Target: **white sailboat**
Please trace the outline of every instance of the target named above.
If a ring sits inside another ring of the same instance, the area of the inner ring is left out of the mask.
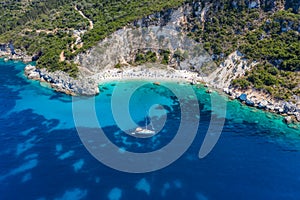
[[[153,130],[148,129],[147,118],[149,117],[146,117],[146,124],[145,128],[137,127],[133,133],[132,131],[132,135],[138,135],[147,136],[151,136],[155,134],[155,131]]]

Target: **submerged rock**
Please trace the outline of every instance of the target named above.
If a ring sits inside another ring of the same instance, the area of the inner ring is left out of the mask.
[[[259,102],[257,106],[259,109],[266,109],[267,108],[267,104],[264,102]]]
[[[245,101],[246,105],[250,106],[254,106],[255,105],[253,101],[248,99]]]
[[[245,93],[241,94],[238,98],[242,101],[246,101],[247,99],[247,94],[243,94]]]
[[[205,90],[207,91],[205,92],[209,94],[213,92],[212,91],[211,89],[207,89],[209,90]]]

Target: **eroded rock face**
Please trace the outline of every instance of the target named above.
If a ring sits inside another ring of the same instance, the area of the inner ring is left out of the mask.
[[[187,23],[186,13],[190,13],[193,9],[191,6],[185,5],[176,10],[168,10],[164,13],[160,12],[149,16],[133,23],[134,28],[125,27],[112,34],[111,36],[98,43],[98,45],[91,49],[86,53],[78,55],[74,61],[80,65],[80,71],[83,76],[95,74],[107,69],[114,68],[117,64],[126,65],[130,65],[134,63],[138,52],[147,50],[155,53],[157,57],[162,56],[160,51],[169,51],[168,65],[173,67],[174,69],[200,71],[203,74],[207,74],[216,68],[211,57],[204,49],[201,44],[197,43],[185,35],[181,30],[183,24]],[[206,70],[202,70],[204,65]],[[179,51],[180,56],[177,56]]]
[[[236,51],[229,55],[221,65],[212,72],[206,77],[204,78],[205,82],[209,83],[215,87],[216,88],[221,89],[225,88],[229,88],[231,84],[231,81],[238,77],[242,76],[247,72],[245,71],[251,70],[253,66],[254,66],[258,63],[254,62],[250,62],[246,59],[244,59],[243,54],[242,54],[238,51]]]

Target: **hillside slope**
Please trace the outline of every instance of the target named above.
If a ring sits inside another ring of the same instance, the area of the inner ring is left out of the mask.
[[[60,70],[64,71],[75,77],[78,71],[77,67],[72,60],[78,53],[85,51],[93,46],[99,41],[103,39],[118,29],[137,19],[141,18],[150,14],[156,11],[180,6],[184,0],[159,1],[155,0],[150,2],[145,0],[117,0],[109,1],[87,0],[82,1],[60,0],[53,0],[41,1],[37,0],[27,1],[22,1],[6,0],[0,3],[0,43],[7,43],[11,40],[15,47],[30,55],[40,55],[38,62],[38,67],[44,67],[51,71]],[[60,56],[63,51],[65,60],[61,61]],[[93,28],[90,27],[91,22],[93,22]]]

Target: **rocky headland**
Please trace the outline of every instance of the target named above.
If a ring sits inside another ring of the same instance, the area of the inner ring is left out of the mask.
[[[45,69],[39,69],[32,65],[27,65],[24,70],[24,74],[30,79],[48,83],[52,88],[58,92],[62,92],[71,95],[75,96],[76,95],[81,95],[90,96],[95,95],[99,93],[98,83],[94,80],[90,78],[75,79],[71,77],[67,74],[63,72],[59,71],[54,72],[50,72]]]

